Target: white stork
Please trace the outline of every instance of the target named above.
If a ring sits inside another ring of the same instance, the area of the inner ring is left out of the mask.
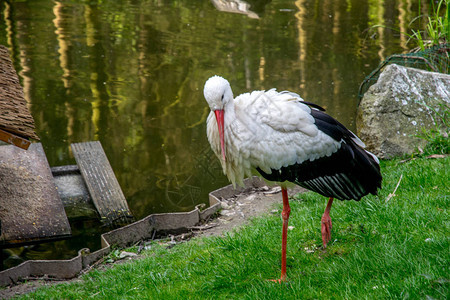
[[[329,198],[321,223],[322,240],[324,248],[330,239],[332,225],[329,213],[334,198],[342,200],[358,200],[369,193],[376,194],[381,185],[382,178],[377,157],[364,149],[364,145],[360,139],[336,120],[325,113],[321,107],[304,101],[299,95],[288,91],[278,92],[274,89],[267,91],[253,91],[234,98],[229,82],[220,76],[214,76],[205,81],[204,96],[211,110],[207,120],[207,136],[213,150],[220,161],[224,172],[233,185],[243,185],[243,179],[256,171],[267,180],[279,183],[282,189],[283,207],[282,254],[281,277],[278,282],[286,280],[286,252],[287,232],[290,209],[286,187],[288,182],[292,182]]]

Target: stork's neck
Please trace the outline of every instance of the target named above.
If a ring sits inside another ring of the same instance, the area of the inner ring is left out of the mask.
[[[226,103],[224,107],[225,119],[225,127],[232,121],[235,119],[235,109],[234,98]]]

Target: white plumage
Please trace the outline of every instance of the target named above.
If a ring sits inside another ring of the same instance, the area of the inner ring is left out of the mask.
[[[312,160],[324,156],[328,156],[337,151],[341,142],[334,140],[323,132],[319,131],[311,114],[311,108],[301,102],[300,96],[287,92],[278,93],[274,88],[268,91],[255,91],[251,93],[246,93],[226,102],[224,106],[224,120],[225,128],[224,133],[226,161],[221,160],[224,172],[233,184],[242,184],[244,178],[251,175],[254,168],[258,167],[269,175],[272,169],[279,169],[295,163],[300,163],[308,159]],[[217,123],[212,110],[207,119],[207,136],[213,150],[217,157],[221,157],[220,141]],[[209,94],[208,90],[218,85],[224,85],[228,83],[223,78],[216,76],[209,79],[205,85],[205,98]]]
[[[324,248],[330,239],[331,227],[330,209],[334,198],[350,200],[358,200],[369,193],[376,194],[382,180],[378,159],[372,154],[364,149],[364,145],[359,138],[337,121],[325,113],[316,105],[306,102],[298,95],[289,91],[278,92],[274,89],[266,91],[257,91],[246,93],[234,98],[229,82],[222,77],[214,76],[205,82],[204,95],[212,111],[207,120],[207,136],[213,151],[220,160],[224,172],[233,184],[243,185],[243,178],[257,172],[267,180],[278,182],[282,185],[283,205],[282,275],[280,280],[286,280],[286,254],[287,224],[290,211],[285,182],[292,182],[328,197],[329,201],[322,219],[322,237]]]

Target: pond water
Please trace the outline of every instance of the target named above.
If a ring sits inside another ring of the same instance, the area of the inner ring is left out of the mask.
[[[405,51],[415,46],[389,27],[405,30],[420,10],[425,14],[429,9],[426,2],[403,0],[368,1],[350,0],[246,1],[252,6],[243,13],[225,12],[223,4],[242,1],[189,1],[138,0],[120,1],[83,1],[14,0],[0,3],[0,43],[10,48],[15,68],[19,73],[36,127],[51,166],[75,164],[70,148],[70,143],[100,140],[133,213],[138,219],[152,213],[192,210],[195,205],[208,202],[208,193],[228,183],[206,140],[206,120],[209,110],[202,93],[204,82],[215,73],[229,79],[235,95],[251,90],[273,88],[295,91],[306,100],[320,105],[349,128],[354,129],[359,84],[388,55]],[[82,247],[99,248],[99,229],[95,222],[78,221],[72,225],[76,237],[68,241],[41,245],[22,252],[22,257],[35,258],[47,255],[53,258],[71,257]],[[368,31],[372,25],[386,25]]]

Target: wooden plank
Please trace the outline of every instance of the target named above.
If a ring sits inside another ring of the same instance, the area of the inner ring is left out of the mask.
[[[0,140],[5,142],[16,146],[26,150],[28,149],[31,143],[30,141],[26,139],[13,134],[8,132],[1,129],[0,130]]]
[[[124,195],[115,176],[111,166],[101,145],[97,140],[93,142],[79,143],[72,144],[71,147],[75,158],[93,201],[94,204],[104,222],[109,225],[120,223],[129,223],[132,219],[132,215],[130,211]]]
[[[21,149],[11,145],[0,147],[0,217],[2,225],[0,235],[0,246],[4,247],[19,244],[63,238],[71,235],[71,229],[53,179],[48,162],[41,144],[37,143],[31,145],[27,151]]]

